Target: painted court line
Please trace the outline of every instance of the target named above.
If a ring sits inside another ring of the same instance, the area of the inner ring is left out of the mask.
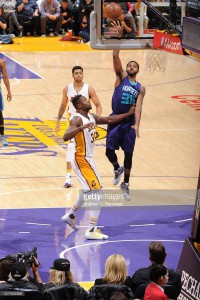
[[[110,243],[114,243],[127,242],[152,242],[152,239],[140,239],[142,240],[136,239],[138,240],[118,240],[112,241],[104,240],[100,242],[96,242],[83,244],[77,245],[73,247],[66,249],[60,253],[60,258],[64,258],[65,253],[66,253],[74,249],[85,247],[87,247],[91,245],[98,245]],[[161,240],[159,239],[160,242],[169,242],[182,243],[185,241],[183,240]]]
[[[21,190],[12,191],[8,192],[0,193],[2,195],[4,195],[16,193],[30,192],[35,191],[40,191],[55,190],[62,190],[65,188],[48,188],[44,189],[40,188],[42,189],[31,189],[23,190],[19,191]]]
[[[37,76],[42,79],[45,79],[39,75],[35,72],[25,66],[13,58],[10,57],[4,53],[2,55],[6,57],[17,64],[26,69]]]
[[[153,226],[157,224],[141,224],[139,225],[128,225],[131,227],[138,227],[149,226]]]
[[[190,219],[186,219],[175,221],[173,221],[177,223],[190,221],[193,219],[191,217]]]
[[[34,225],[43,226],[51,226],[51,224],[46,224],[36,223],[26,222],[26,224]]]
[[[78,228],[88,228],[88,226],[86,226],[80,225],[82,226],[78,226]],[[104,228],[106,226],[99,226],[98,224],[98,228]]]
[[[144,128],[142,129],[141,127],[140,131],[200,131],[200,128]]]

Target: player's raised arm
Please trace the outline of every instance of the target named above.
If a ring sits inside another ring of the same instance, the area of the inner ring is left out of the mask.
[[[113,65],[115,73],[117,77],[116,79],[115,86],[119,85],[122,80],[123,80],[126,75],[126,73],[122,66],[122,65],[119,55],[119,50],[113,50]]]

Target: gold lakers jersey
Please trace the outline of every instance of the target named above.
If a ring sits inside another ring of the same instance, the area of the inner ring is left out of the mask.
[[[86,156],[84,157],[90,158],[93,156],[94,146],[96,131],[95,127],[96,125],[94,117],[90,114],[88,114],[88,118],[87,118],[82,115],[78,113],[74,116],[78,116],[82,119],[83,125],[89,123],[94,123],[94,127],[91,131],[87,128],[80,132],[75,136],[75,145],[76,149],[75,153],[76,157],[78,155]]]

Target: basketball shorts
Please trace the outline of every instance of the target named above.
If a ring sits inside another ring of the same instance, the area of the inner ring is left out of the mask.
[[[123,123],[121,124],[109,125],[108,128],[106,143],[106,148],[113,150],[119,150],[120,146],[122,150],[129,153],[132,153],[134,150],[136,136],[135,131],[133,128],[130,127],[133,126],[129,123]]]
[[[3,111],[4,107],[4,102],[1,89],[0,87],[0,111]]]
[[[97,172],[92,158],[86,158],[85,156],[79,155],[75,155],[74,159],[72,163],[73,170],[77,176],[80,183],[84,192],[92,191],[93,190],[97,190],[101,188],[100,178]]]

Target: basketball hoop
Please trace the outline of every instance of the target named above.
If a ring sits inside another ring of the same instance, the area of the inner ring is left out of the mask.
[[[156,32],[156,30],[154,33],[153,48],[147,46],[146,49],[146,69],[149,70],[152,74],[156,72],[165,72],[166,68],[167,59],[167,55],[166,51],[163,50],[163,45],[156,43],[156,37],[155,39]]]
[[[158,72],[165,72],[166,68],[167,57],[167,53],[164,51],[157,49],[147,49],[146,52],[146,69],[150,71],[151,73]]]

